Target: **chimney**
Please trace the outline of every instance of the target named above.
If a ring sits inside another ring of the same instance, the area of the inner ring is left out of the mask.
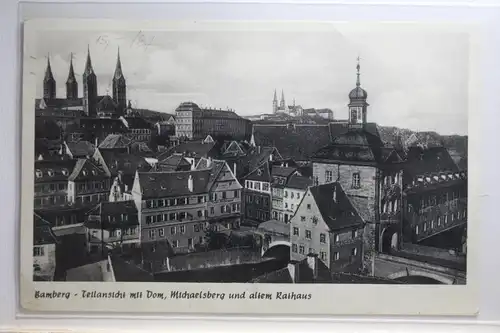
[[[290,261],[290,262],[287,267],[292,280],[292,283],[298,283],[300,279],[299,278],[299,262],[295,261]]]
[[[235,178],[236,176],[237,169],[237,165],[235,162],[233,165],[233,171]]]
[[[316,280],[318,276],[318,259],[316,254],[309,254],[307,257],[307,263],[310,269],[312,270],[313,274],[313,279]]]
[[[191,174],[190,174],[188,178],[188,190],[191,192],[193,192],[193,178]]]
[[[336,203],[337,203],[337,184],[335,183],[333,183],[333,202]]]

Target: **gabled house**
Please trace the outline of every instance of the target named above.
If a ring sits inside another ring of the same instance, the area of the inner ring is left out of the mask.
[[[312,187],[308,189],[290,223],[291,260],[299,261],[304,259],[309,254],[315,254],[331,271],[348,272],[361,272],[363,267],[363,258],[364,244],[363,240],[364,228],[364,222],[351,201],[349,196],[345,193],[340,183],[336,182]]]
[[[82,141],[70,142],[64,142],[64,150],[65,154],[69,156],[72,159],[86,158],[90,158],[94,153],[95,149],[95,146],[91,143],[90,142],[81,140]]]
[[[138,212],[133,201],[121,201],[119,202],[102,202],[88,212],[85,224],[87,231],[87,236],[88,252],[92,254],[101,252],[105,253],[109,250],[117,248],[123,249],[139,247],[140,239],[140,227],[138,217]]]
[[[109,197],[110,185],[110,173],[91,159],[78,159],[73,170],[68,179],[68,202],[81,205],[96,204],[103,201],[107,201]]]

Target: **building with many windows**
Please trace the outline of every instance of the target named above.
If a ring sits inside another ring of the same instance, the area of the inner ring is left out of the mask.
[[[185,137],[191,139],[203,139],[209,135],[215,138],[230,138],[240,140],[249,138],[251,134],[251,122],[237,115],[234,111],[209,108],[201,108],[196,104],[192,102],[184,102],[179,105],[175,112],[175,131],[177,137]]]
[[[284,221],[289,222],[295,214],[307,190],[312,184],[312,180],[299,174],[293,174],[288,180],[284,188]]]
[[[140,230],[137,210],[133,201],[122,201],[118,202],[102,202],[89,211],[88,210],[85,226],[87,230],[87,236],[88,252],[92,254],[99,253],[105,253],[105,250],[134,248],[139,247],[140,239]]]
[[[346,272],[360,272],[362,268],[363,238],[364,223],[362,218],[356,210],[348,196],[344,192],[340,183],[336,182],[310,187],[307,191],[290,223],[291,260],[296,261],[303,260],[309,254],[315,254],[331,271]]]
[[[68,202],[81,205],[96,204],[103,201],[107,201],[109,197],[110,187],[110,174],[104,170],[104,168],[91,159],[78,159],[73,170],[68,179]]]
[[[68,160],[39,160],[35,161],[34,188],[34,209],[53,207],[63,207],[68,201],[68,180],[75,166],[76,161],[67,159]]]
[[[138,172],[135,179],[132,194],[138,210],[141,228],[141,247],[155,247],[159,244],[171,249],[175,253],[185,253],[194,251],[196,247],[203,244],[206,230],[216,224],[222,224],[227,228],[238,228],[240,221],[241,199],[241,186],[224,161],[212,161],[212,164],[204,165],[200,162],[196,170],[173,172]]]

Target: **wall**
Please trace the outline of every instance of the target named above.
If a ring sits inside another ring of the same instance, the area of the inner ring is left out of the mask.
[[[288,216],[288,220],[290,220],[297,210],[300,203],[306,191],[302,190],[289,188],[285,188],[284,193],[284,208],[285,214],[289,215]]]
[[[36,247],[43,248],[44,254],[43,256],[33,256],[33,265],[39,265],[40,271],[34,273],[34,275],[39,276],[53,280],[56,267],[56,244],[45,244],[41,245],[33,246]]]
[[[345,193],[349,195],[353,195],[371,198],[375,198],[377,181],[376,180],[376,168],[371,166],[361,166],[338,164],[330,164],[314,162],[313,165],[313,178],[318,180],[318,185],[325,184],[326,182],[326,171],[332,171],[332,182],[334,182],[338,179],[343,188]],[[352,178],[354,173],[360,173],[360,188],[357,189],[352,187]]]
[[[292,219],[290,225],[290,234],[291,252],[290,256],[291,260],[295,260],[299,261],[304,259],[309,254],[311,249],[313,253],[318,254],[319,259],[323,261],[327,267],[330,267],[330,238],[328,228],[322,218],[319,210],[310,192],[308,191],[295,215]],[[311,230],[311,239],[306,239],[306,230]],[[320,243],[320,235],[325,234],[325,243]],[[298,228],[299,234],[298,236],[294,234],[294,228]],[[299,253],[302,245],[304,248],[304,253]],[[313,223],[313,217],[317,217],[317,223]],[[307,205],[311,205],[309,210]],[[302,217],[306,217],[303,222]]]
[[[363,258],[363,227],[361,226],[355,229],[346,229],[336,232],[330,234],[331,253],[330,257],[331,259],[330,270],[337,272],[342,272],[359,273],[362,268]],[[335,253],[338,253],[338,259],[335,258]],[[356,253],[353,252],[355,248]]]
[[[217,250],[200,253],[196,253],[185,255],[172,257],[169,260],[170,271],[188,270],[224,266],[235,265],[247,263],[256,263],[262,261],[259,251],[255,251],[250,249],[232,248],[234,249]]]

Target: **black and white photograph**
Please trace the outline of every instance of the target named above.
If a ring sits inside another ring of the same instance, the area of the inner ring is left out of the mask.
[[[370,29],[302,29],[300,25],[294,29],[165,29],[51,29],[36,34],[36,41],[24,55],[24,76],[35,82],[29,104],[33,127],[24,129],[23,138],[30,138],[29,163],[33,165],[30,179],[32,211],[21,223],[29,226],[33,244],[21,244],[32,247],[32,279],[37,285],[82,282],[119,282],[184,284],[267,284],[284,286],[293,294],[294,284],[389,285],[391,289],[411,285],[448,285],[451,289],[467,285],[468,183],[468,141],[470,36],[461,30],[387,26]],[[295,296],[284,293],[272,297],[311,298],[297,289]]]

